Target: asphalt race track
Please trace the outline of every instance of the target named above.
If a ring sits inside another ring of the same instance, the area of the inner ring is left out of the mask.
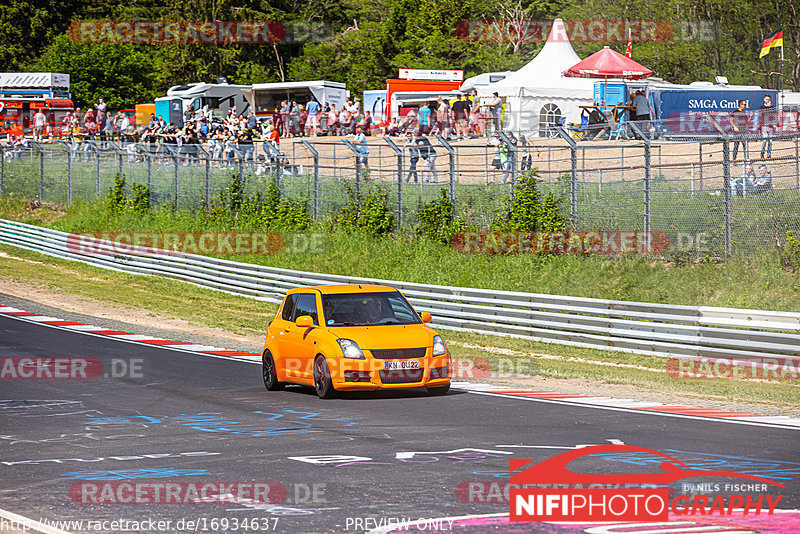
[[[0,519],[11,517],[8,512],[41,522],[72,520],[106,523],[106,533],[125,530],[116,520],[143,522],[128,532],[252,532],[255,525],[260,532],[362,532],[403,521],[439,519],[408,525],[400,532],[602,532],[589,527],[547,523],[508,523],[507,518],[489,516],[509,513],[496,490],[508,480],[509,458],[542,460],[584,444],[622,443],[658,450],[699,469],[716,469],[759,475],[786,485],[786,489],[769,487],[768,493],[782,496],[778,509],[800,509],[800,430],[572,406],[454,390],[444,397],[429,397],[423,392],[395,394],[354,394],[328,401],[319,400],[311,389],[292,387],[278,393],[264,390],[258,364],[133,344],[0,316],[0,357],[96,357],[119,378],[73,379],[0,379]],[[103,493],[85,493],[96,486],[118,488],[120,483],[269,483],[269,501],[244,499],[236,503],[167,503],[159,502],[109,503],[80,502]],[[800,514],[781,513],[739,521],[729,518],[703,530],[707,518],[672,518],[686,522],[683,527],[645,532],[771,532],[800,532]],[[582,471],[597,473],[637,473],[658,471],[658,464],[636,455],[608,456],[576,461]],[[486,493],[464,491],[470,481],[484,481]],[[705,478],[681,480],[671,486],[679,491],[683,484],[713,481]],[[95,532],[85,525],[57,531]],[[744,481],[716,478],[715,483]]]

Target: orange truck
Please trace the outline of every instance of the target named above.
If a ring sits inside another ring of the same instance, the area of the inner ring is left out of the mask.
[[[137,125],[142,125],[146,127],[149,123],[151,114],[155,114],[155,103],[147,103],[145,104],[139,104],[135,105],[135,120]]]

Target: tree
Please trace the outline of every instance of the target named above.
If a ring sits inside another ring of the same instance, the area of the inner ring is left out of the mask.
[[[36,65],[40,70],[67,73],[71,75],[71,92],[77,106],[86,107],[98,101],[102,96],[110,109],[130,108],[138,103],[151,101],[160,93],[155,89],[164,74],[157,59],[130,45],[108,44],[79,44],[74,42],[66,35],[59,35],[44,52]]]

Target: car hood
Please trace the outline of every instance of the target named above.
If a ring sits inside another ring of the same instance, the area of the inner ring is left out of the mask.
[[[353,340],[363,349],[421,348],[431,346],[434,332],[430,329],[420,324],[410,325],[386,325],[350,327],[341,327],[329,328],[330,332],[339,337]]]

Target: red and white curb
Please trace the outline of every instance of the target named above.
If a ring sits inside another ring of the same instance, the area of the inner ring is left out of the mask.
[[[800,419],[786,416],[770,416],[753,413],[712,408],[706,408],[655,402],[548,391],[524,390],[490,384],[452,381],[451,387],[472,393],[550,403],[563,404],[611,410],[693,419],[724,421],[733,423],[800,430]],[[53,327],[62,328],[76,332],[110,338],[121,341],[193,353],[211,357],[231,359],[253,363],[261,363],[260,354],[174,340],[160,338],[85,324],[29,312],[14,307],[0,305],[0,314]]]
[[[261,360],[261,354],[233,350],[212,346],[154,337],[85,324],[29,312],[9,306],[0,305],[0,314],[38,323],[45,325],[57,327],[77,332],[112,338],[118,340],[202,354],[212,356],[225,357],[248,361]]]
[[[786,428],[800,431],[800,418],[784,416],[769,416],[748,412],[711,408],[696,407],[679,404],[666,404],[658,402],[585,395],[559,392],[524,390],[501,386],[463,382],[453,382],[450,387],[466,390],[474,393],[562,404],[579,405],[610,410],[633,412],[647,412],[651,414],[694,419],[712,419],[743,424]]]

